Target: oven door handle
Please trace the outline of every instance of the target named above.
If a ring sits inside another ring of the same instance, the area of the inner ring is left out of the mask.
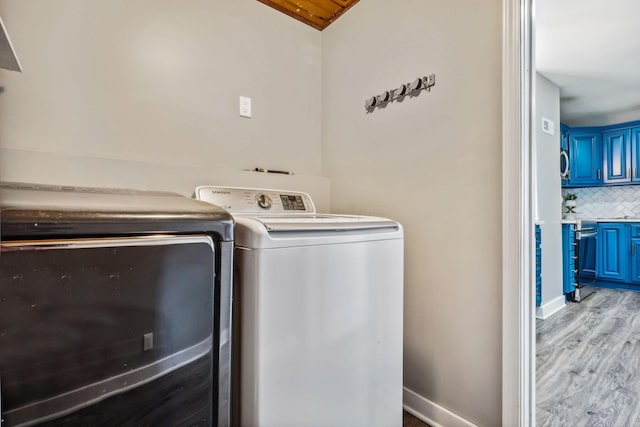
[[[588,238],[589,237],[592,236],[597,235],[597,228],[582,228],[584,229],[575,230],[580,233],[583,238],[586,234]]]

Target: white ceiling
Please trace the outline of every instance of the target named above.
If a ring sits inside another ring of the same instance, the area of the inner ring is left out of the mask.
[[[536,70],[561,88],[561,121],[570,125],[600,125],[640,119],[640,34],[638,22],[640,18],[640,0],[535,0],[535,58]]]

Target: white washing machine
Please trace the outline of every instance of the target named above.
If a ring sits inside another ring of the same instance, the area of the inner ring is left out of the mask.
[[[340,426],[402,426],[403,269],[403,231],[401,225],[389,219],[374,217],[316,214],[312,199],[305,192],[202,186],[196,189],[196,198],[222,206],[231,213],[236,221],[235,275],[240,302],[240,425],[265,427]]]

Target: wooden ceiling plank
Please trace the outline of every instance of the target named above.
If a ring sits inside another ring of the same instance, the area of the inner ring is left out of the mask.
[[[321,18],[316,16],[311,16],[307,13],[300,14],[301,9],[294,6],[290,3],[284,0],[257,0],[260,2],[271,7],[280,11],[315,28],[320,30],[324,28],[327,22]]]
[[[292,12],[295,13],[303,19],[308,20],[315,23],[320,25],[324,25],[330,18],[326,19],[320,16],[318,16],[303,8],[293,3],[289,0],[272,0],[273,2],[278,4],[283,7]]]
[[[339,12],[343,9],[342,6],[338,5],[332,1],[330,0],[312,0],[312,2],[316,4],[323,9],[330,11],[332,15],[333,15]]]
[[[331,1],[337,5],[344,8],[345,7],[350,7],[351,3],[352,5],[353,0],[329,0]],[[357,0],[356,1],[357,3]]]
[[[320,17],[325,20],[329,20],[336,14],[325,9],[324,9],[310,1],[304,0],[284,0],[290,3],[295,7],[302,9],[300,12],[305,11],[314,15]]]
[[[321,31],[336,20],[360,0],[258,0],[258,1]],[[332,15],[328,12],[335,11]]]

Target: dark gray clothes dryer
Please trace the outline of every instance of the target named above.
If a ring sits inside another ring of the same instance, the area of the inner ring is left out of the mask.
[[[172,193],[16,184],[1,184],[0,188],[1,224],[0,281],[0,401],[3,427],[36,425],[131,426],[229,425],[233,220],[223,209]]]

